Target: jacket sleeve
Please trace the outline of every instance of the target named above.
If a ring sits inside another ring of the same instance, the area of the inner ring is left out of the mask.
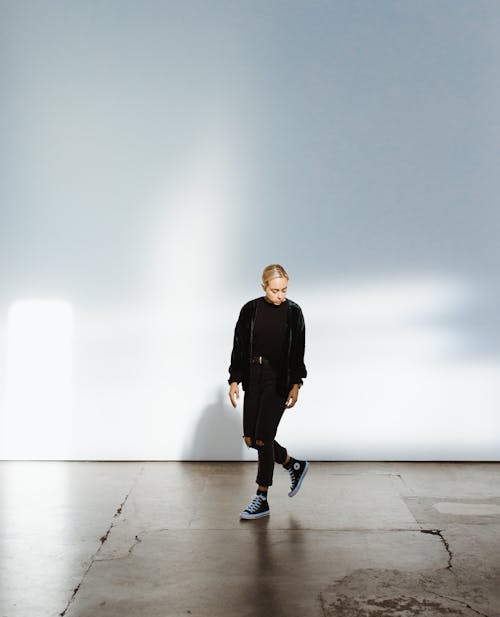
[[[234,334],[233,345],[229,369],[229,375],[228,384],[234,382],[238,383],[242,381],[243,373],[243,356],[244,352],[243,347],[243,309],[241,309],[235,328]]]
[[[296,322],[293,334],[293,341],[291,357],[290,376],[290,380],[291,384],[303,385],[303,379],[307,377],[307,371],[304,363],[305,341],[305,323],[302,311],[299,306],[297,313]]]

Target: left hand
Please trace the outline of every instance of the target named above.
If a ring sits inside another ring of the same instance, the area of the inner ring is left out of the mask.
[[[287,408],[291,408],[294,406],[298,399],[299,386],[298,384],[294,384],[289,393],[287,399],[286,406]]]

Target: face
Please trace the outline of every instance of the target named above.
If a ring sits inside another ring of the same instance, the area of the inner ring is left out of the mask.
[[[262,286],[265,292],[265,295],[268,301],[276,305],[280,305],[281,303],[285,301],[286,297],[288,281],[285,277],[280,278],[275,278],[268,282],[267,288],[263,284]]]

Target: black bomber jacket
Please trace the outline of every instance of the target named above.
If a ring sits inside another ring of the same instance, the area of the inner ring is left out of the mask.
[[[305,336],[305,325],[302,311],[299,305],[287,298],[288,309],[287,314],[287,330],[284,342],[281,367],[278,377],[278,390],[285,397],[294,384],[302,385],[303,379],[308,375],[304,362]],[[247,388],[250,370],[250,361],[252,357],[253,332],[255,320],[258,297],[246,303],[242,308],[235,328],[228,383],[241,382],[244,390]]]

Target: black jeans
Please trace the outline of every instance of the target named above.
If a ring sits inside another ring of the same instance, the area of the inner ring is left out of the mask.
[[[262,364],[252,364],[247,388],[244,396],[243,419],[244,437],[251,439],[251,446],[258,451],[258,471],[256,482],[263,486],[271,486],[274,468],[274,462],[284,464],[287,456],[287,450],[275,440],[278,425],[285,410],[287,397],[279,394],[276,389],[276,375],[268,360],[264,358]]]

